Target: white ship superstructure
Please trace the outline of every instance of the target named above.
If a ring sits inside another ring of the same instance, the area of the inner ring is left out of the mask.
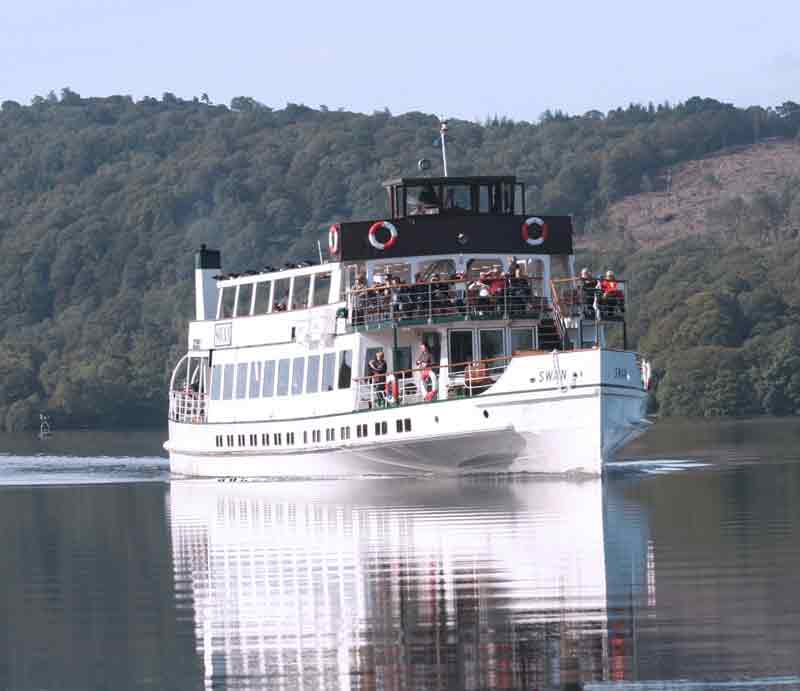
[[[388,212],[384,218],[332,225],[328,234],[328,260],[314,266],[309,262],[236,274],[222,272],[220,252],[203,247],[196,255],[196,314],[188,329],[188,352],[175,368],[171,382],[168,450],[173,472],[202,476],[329,477],[423,473],[521,472],[601,474],[604,461],[645,429],[647,366],[636,353],[625,348],[626,282],[576,276],[570,216],[533,215],[526,211],[524,186],[511,176],[401,178],[387,182]],[[370,368],[381,352],[387,365],[385,374]]]

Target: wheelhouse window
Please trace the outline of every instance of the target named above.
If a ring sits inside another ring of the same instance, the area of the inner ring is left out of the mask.
[[[456,185],[444,185],[443,209],[447,210],[474,211],[471,186],[464,184],[458,184]]]
[[[288,395],[289,387],[290,359],[286,358],[287,359],[281,359],[278,364],[277,389],[277,396],[284,396]]]
[[[343,389],[350,388],[352,373],[352,351],[340,351],[339,367],[338,388]]]
[[[253,283],[246,283],[238,286],[236,317],[249,316],[251,312],[251,306],[253,287]]]
[[[263,368],[262,397],[272,397],[275,389],[275,361],[273,360],[263,362]]]
[[[291,302],[291,310],[305,309],[308,307],[310,287],[311,275],[294,276],[293,282],[293,286]]]
[[[255,287],[256,293],[254,310],[253,314],[258,315],[269,313],[271,303],[270,299],[271,297],[272,281],[264,281],[256,284]]]
[[[236,286],[224,286],[221,291],[218,315],[217,319],[228,319],[234,317],[235,298]]]
[[[336,356],[335,352],[325,353],[323,357],[322,378],[322,391],[333,391],[335,372]]]

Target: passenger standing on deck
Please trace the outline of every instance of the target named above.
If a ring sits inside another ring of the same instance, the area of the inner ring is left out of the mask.
[[[423,341],[420,345],[418,356],[416,363],[416,367],[423,369],[428,369],[432,367],[433,362],[432,355],[429,350],[426,344]]]
[[[368,362],[368,367],[371,380],[374,401],[379,405],[385,404],[385,385],[387,370],[387,364],[385,360],[384,352],[381,350],[376,353],[374,358]]]
[[[588,267],[581,268],[579,285],[581,294],[581,301],[585,319],[593,319],[598,318],[597,312],[598,283],[597,279],[593,276]]]

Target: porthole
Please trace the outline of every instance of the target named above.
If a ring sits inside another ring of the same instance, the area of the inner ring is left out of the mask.
[[[483,413],[484,418],[488,419],[489,417],[489,412],[486,410],[484,410]]]

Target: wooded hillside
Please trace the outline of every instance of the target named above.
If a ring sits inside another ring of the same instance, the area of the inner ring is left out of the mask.
[[[31,425],[40,410],[50,410],[59,425],[111,426],[164,423],[168,375],[181,350],[191,309],[192,252],[202,241],[221,248],[226,268],[247,269],[280,262],[287,256],[314,258],[319,234],[331,221],[378,215],[383,207],[382,179],[414,171],[419,157],[431,157],[436,172],[436,117],[419,113],[367,115],[292,105],[277,111],[242,96],[227,106],[178,99],[170,94],[137,102],[122,96],[87,100],[67,89],[24,106],[7,100],[0,111],[0,428],[19,429]],[[800,380],[794,359],[799,336],[794,324],[800,301],[797,243],[798,185],[788,177],[757,195],[734,196],[708,208],[692,238],[652,249],[608,211],[611,204],[639,192],[657,194],[665,171],[730,147],[742,147],[767,138],[796,139],[800,125],[800,106],[791,102],[774,109],[740,109],[699,97],[675,106],[638,106],[575,117],[547,112],[535,124],[495,118],[484,123],[451,122],[450,173],[514,173],[528,184],[528,208],[545,213],[575,213],[578,229],[598,239],[585,254],[598,265],[612,262],[634,278],[633,335],[654,359],[661,379],[653,401],[666,413],[792,412],[800,408]]]

